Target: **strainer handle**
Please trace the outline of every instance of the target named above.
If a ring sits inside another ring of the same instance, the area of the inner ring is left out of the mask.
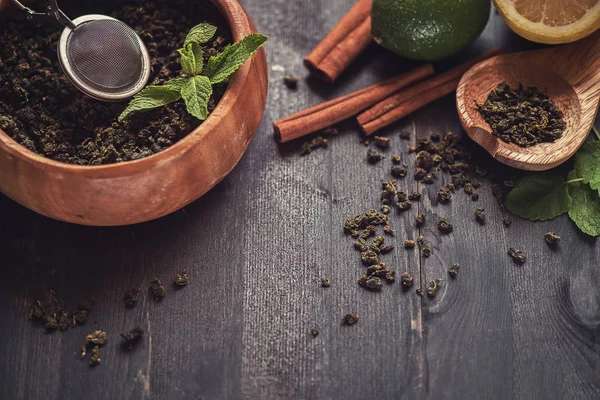
[[[76,27],[73,23],[59,7],[57,3],[57,0],[51,0],[51,5],[48,7],[49,15],[54,16],[57,20],[58,21],[66,27],[67,27],[71,29],[75,29]]]
[[[20,1],[16,0],[11,1],[21,10],[27,13],[29,18],[32,18],[36,16],[42,16],[53,17],[57,19],[60,23],[67,27],[74,30],[76,26],[71,21],[62,10],[58,7],[57,0],[51,0],[51,5],[47,7],[47,12],[43,13],[37,12],[28,7],[24,6]]]
[[[42,13],[36,12],[30,8],[23,5],[23,4],[16,0],[12,0],[13,3],[21,10],[27,13],[30,17],[37,16],[47,16],[47,14],[46,13]]]

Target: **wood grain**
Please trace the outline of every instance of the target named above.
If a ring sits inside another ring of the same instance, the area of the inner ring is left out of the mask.
[[[527,170],[540,171],[551,169],[570,159],[586,140],[597,115],[600,102],[600,31],[587,38],[572,44],[530,51],[499,55],[476,65],[463,75],[457,90],[457,106],[463,127],[469,136],[499,161],[514,167]],[[515,87],[521,84],[540,88],[554,101],[564,114],[566,129],[561,138],[551,143],[544,143],[525,148],[511,143],[506,143],[492,135],[490,127],[476,109],[474,101],[482,105],[489,94],[501,82],[506,82]]]
[[[272,120],[358,89],[416,66],[375,48],[368,49],[335,86],[325,86],[319,81],[302,79],[298,91],[289,91],[281,81],[289,73],[307,76],[301,59],[352,5],[353,1],[314,0],[304,2],[245,0],[244,4],[261,31],[269,35],[270,91],[266,114],[259,131],[239,165],[207,195],[178,212],[147,224],[115,228],[82,227],[57,222],[33,213],[5,197],[0,197],[0,251],[1,255],[0,306],[4,319],[0,332],[0,399],[357,399],[597,399],[600,395],[600,244],[581,235],[566,217],[540,224],[516,219],[508,230],[500,222],[503,214],[485,181],[476,204],[459,192],[446,207],[427,199],[406,214],[391,214],[397,250],[384,257],[393,270],[406,270],[421,278],[444,277],[441,290],[436,299],[420,298],[412,291],[405,294],[397,283],[383,288],[381,293],[366,292],[355,283],[364,268],[341,229],[344,220],[379,203],[379,180],[389,179],[390,157],[374,167],[365,162],[367,148],[358,142],[358,128],[352,123],[340,124],[340,135],[331,139],[329,148],[301,158],[298,142],[280,146],[273,138]],[[399,153],[413,166],[406,147],[434,132],[461,131],[453,96],[448,96],[382,131],[393,140],[388,155]],[[46,279],[67,305],[74,306],[86,295],[95,294],[98,300],[87,326],[49,335],[26,318],[28,303],[46,294]],[[475,46],[439,67],[442,71],[489,48],[502,47],[512,52],[532,46],[511,33],[496,14]],[[190,285],[178,291],[170,287],[164,300],[157,304],[146,292],[136,308],[127,311],[121,300],[124,291],[135,286],[144,288],[155,275],[168,282],[184,267],[190,270]],[[85,335],[93,329],[107,329],[109,341],[102,351],[103,363],[93,370],[77,355]],[[400,246],[404,239],[418,236],[413,217],[422,209],[431,214],[422,232],[434,245],[434,255],[425,261]],[[140,324],[147,331],[140,346],[131,352],[121,351],[119,333]],[[420,187],[410,178],[399,181],[402,188],[420,191],[432,199],[442,183],[441,175],[434,185]],[[506,254],[506,246],[522,247],[529,259],[524,266],[515,266]],[[434,224],[436,215],[449,218],[456,231],[440,238]],[[547,248],[542,235],[552,229],[564,238],[555,252]],[[474,207],[485,207],[489,222],[483,227],[474,222]],[[357,326],[341,326],[342,315],[353,310],[360,315]],[[462,265],[457,279],[450,282],[446,270],[455,261]],[[333,286],[326,289],[319,286],[320,276],[330,277]],[[399,131],[410,130],[411,142],[398,139]],[[315,339],[309,331],[315,325],[322,330]]]

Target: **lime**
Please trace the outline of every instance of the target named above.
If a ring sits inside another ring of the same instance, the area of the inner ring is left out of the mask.
[[[404,57],[421,60],[437,60],[452,56],[473,42],[481,33],[487,23],[490,13],[490,0],[374,0],[372,11],[372,29],[375,40],[384,47]]]

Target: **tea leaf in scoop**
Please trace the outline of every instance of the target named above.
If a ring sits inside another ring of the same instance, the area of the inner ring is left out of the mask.
[[[185,45],[183,49],[179,49],[178,51],[181,56],[180,60],[183,72],[187,75],[191,77],[192,76],[198,75],[203,71],[204,63],[203,52],[201,47],[198,43],[192,42],[186,45]]]
[[[215,84],[220,83],[224,81],[236,71],[242,64],[259,50],[269,38],[261,34],[251,34],[240,41],[226,47],[224,51],[220,54],[213,56],[209,59],[206,71],[206,75],[210,78],[210,83]]]
[[[569,212],[569,216],[583,232],[591,236],[600,236],[600,197],[597,191],[593,190],[583,182],[571,182],[568,187],[569,194],[572,198],[572,206]],[[569,177],[570,181],[577,181],[577,173],[575,170],[570,172]]]
[[[175,86],[164,85],[166,86],[148,86],[141,91],[132,99],[127,107],[119,117],[118,120],[120,122],[124,121],[130,114],[136,111],[145,111],[160,107],[176,101],[181,98],[180,90]]]
[[[513,213],[523,218],[543,221],[555,218],[569,211],[572,205],[572,201],[567,190],[567,186],[564,178],[557,172],[553,171],[539,174],[531,174],[518,181],[514,188],[509,194],[506,199],[506,207]]]
[[[208,115],[208,104],[210,97],[212,94],[212,86],[210,80],[205,76],[196,76],[189,79],[183,87],[181,91],[181,95],[185,101],[188,113],[201,120],[205,120]]]
[[[190,30],[185,40],[184,47],[191,43],[203,44],[208,42],[209,40],[213,38],[217,30],[217,27],[206,23],[201,23]]]
[[[597,190],[600,194],[600,141],[585,142],[577,153],[575,159],[575,170],[577,174],[577,177],[582,178],[585,183],[589,184],[592,189]]]

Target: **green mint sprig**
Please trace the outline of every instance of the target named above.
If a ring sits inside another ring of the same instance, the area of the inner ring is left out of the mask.
[[[202,121],[208,117],[208,104],[213,92],[212,86],[223,82],[238,70],[240,66],[260,49],[269,38],[261,34],[251,34],[240,41],[226,47],[222,53],[210,57],[205,65],[203,45],[211,40],[217,31],[217,27],[204,23],[191,29],[186,37],[183,48],[177,50],[181,56],[180,61],[183,73],[187,76],[169,80],[161,86],[147,86],[134,97],[118,119],[119,123],[126,120],[132,112],[147,111],[184,99],[188,113]]]
[[[583,233],[595,237],[600,236],[600,133],[594,126],[593,130],[599,140],[587,142],[580,148],[575,157],[574,169],[566,177],[557,169],[542,173],[527,175],[516,183],[514,188],[507,197],[506,206],[512,213],[526,219],[543,221],[555,218],[566,212]]]

